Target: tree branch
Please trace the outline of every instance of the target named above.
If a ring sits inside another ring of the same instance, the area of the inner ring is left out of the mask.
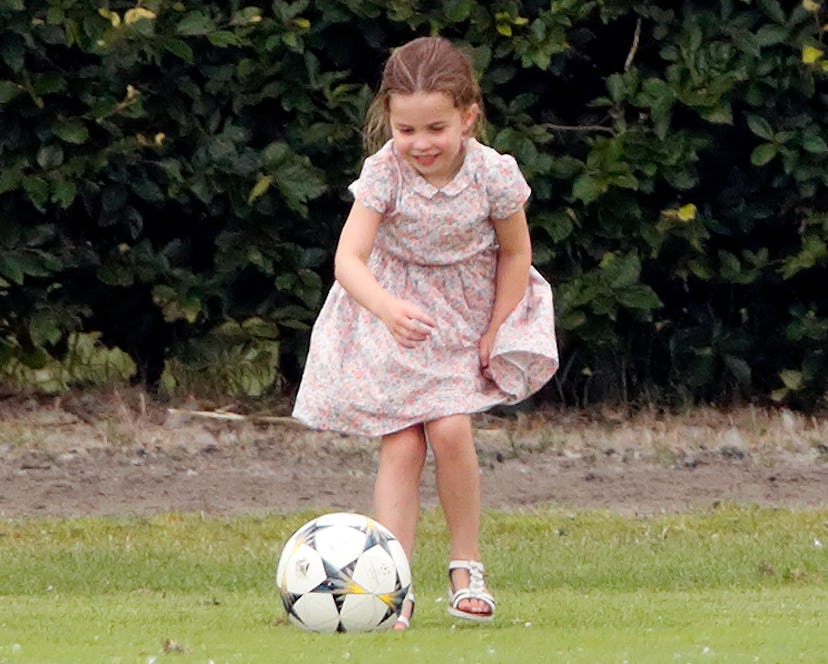
[[[542,127],[555,131],[587,132],[597,132],[614,133],[613,128],[601,125],[562,125],[547,123],[543,123]]]
[[[638,17],[631,47],[624,64],[624,71],[628,71],[631,66],[639,46],[642,23],[641,17]]]

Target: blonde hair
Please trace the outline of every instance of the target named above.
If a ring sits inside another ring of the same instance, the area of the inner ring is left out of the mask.
[[[483,105],[481,92],[469,58],[458,48],[442,37],[422,37],[413,40],[393,50],[383,70],[380,88],[368,110],[364,128],[364,146],[369,155],[380,148],[391,136],[389,117],[389,99],[392,94],[412,94],[418,92],[443,92],[451,97],[455,107],[465,109],[476,103],[480,109],[472,133],[478,136],[483,127]]]

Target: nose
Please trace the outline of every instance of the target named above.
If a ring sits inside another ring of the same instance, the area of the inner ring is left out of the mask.
[[[427,148],[429,145],[426,134],[417,132],[413,138],[412,145],[413,149],[418,150]]]

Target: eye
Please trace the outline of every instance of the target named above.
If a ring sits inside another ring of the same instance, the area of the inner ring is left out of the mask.
[[[398,133],[406,135],[411,134],[413,133],[413,129],[409,127],[398,127],[397,130]]]

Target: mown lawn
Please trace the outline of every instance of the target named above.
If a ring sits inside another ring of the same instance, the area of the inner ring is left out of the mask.
[[[168,514],[147,518],[0,521],[0,662],[208,662],[434,662],[828,662],[828,530],[828,510],[784,510],[731,505],[707,512],[640,518],[606,512],[541,509],[523,513],[489,512],[484,517],[485,556],[498,602],[498,617],[492,626],[457,625],[445,612],[447,541],[439,511],[424,514],[414,566],[419,601],[412,630],[407,633],[317,635],[304,633],[286,623],[272,579],[282,543],[311,513],[218,519],[191,514]]]

